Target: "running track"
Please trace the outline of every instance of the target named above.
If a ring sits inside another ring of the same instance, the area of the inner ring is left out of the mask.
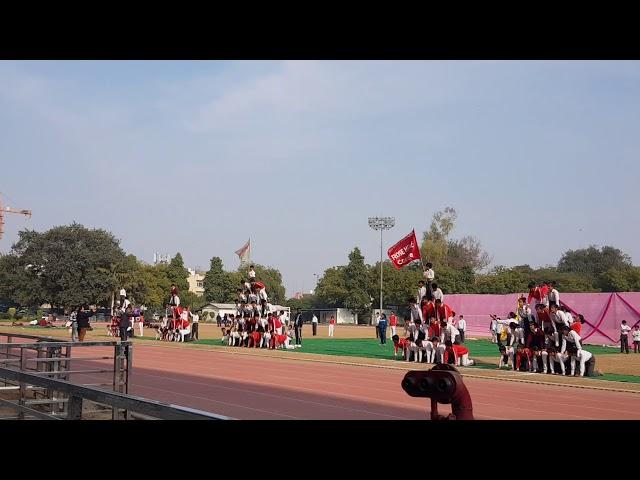
[[[136,344],[129,392],[135,395],[199,409],[240,419],[361,419],[376,420],[428,419],[428,399],[411,398],[399,387],[406,370],[322,363],[237,354],[209,350],[172,348]],[[471,395],[476,419],[640,419],[640,394],[471,378],[464,378]],[[96,380],[83,375],[73,380],[87,383]],[[449,406],[440,406],[439,411],[445,414],[451,411]]]

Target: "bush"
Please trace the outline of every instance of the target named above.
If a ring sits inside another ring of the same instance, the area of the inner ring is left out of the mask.
[[[11,319],[15,318],[16,312],[16,308],[14,307],[10,307],[7,312],[8,314],[8,318]]]
[[[25,318],[22,314],[18,313],[17,315],[16,313],[15,320],[20,320],[24,318]]]
[[[38,309],[36,313],[36,318],[39,319],[43,317],[44,313],[42,309]]]
[[[0,319],[5,320],[9,319],[10,318],[9,313],[5,312],[0,312]]]

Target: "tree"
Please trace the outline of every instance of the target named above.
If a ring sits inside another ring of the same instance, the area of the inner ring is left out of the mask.
[[[28,230],[20,232],[18,242],[13,246],[11,255],[3,258],[2,275],[13,284],[12,298],[24,305],[35,306],[46,303],[56,306],[71,307],[86,304],[95,304],[106,301],[110,293],[117,285],[111,272],[114,266],[125,262],[125,255],[114,236],[110,233],[100,229],[88,229],[76,223],[66,226],[55,227],[43,233]]]
[[[480,241],[476,237],[470,236],[466,236],[458,240],[452,240],[448,242],[446,265],[452,268],[460,270],[466,268],[471,269],[473,272],[482,270],[488,266],[492,260],[490,255],[482,249]]]
[[[480,241],[474,236],[465,236],[458,240],[450,239],[450,235],[454,227],[457,216],[456,210],[448,206],[443,211],[439,211],[434,214],[429,229],[423,233],[423,241],[421,247],[421,254],[425,262],[431,262],[439,269],[444,266],[457,270],[469,269],[475,272],[485,268],[492,262],[489,254],[483,250]]]
[[[218,257],[213,257],[210,262],[210,269],[205,275],[203,284],[205,289],[204,296],[208,302],[222,303],[233,300],[239,284],[233,283],[233,277],[223,270],[223,261]]]
[[[316,305],[316,296],[305,296],[300,299],[292,298],[285,301],[285,306],[290,307],[292,312],[296,311],[309,310],[313,309]]]
[[[558,271],[563,272],[572,272],[587,275],[594,279],[599,275],[612,268],[621,269],[632,266],[632,264],[630,256],[618,249],[611,246],[605,246],[600,249],[593,245],[585,249],[570,250],[564,253],[558,263]]]
[[[188,291],[188,283],[187,279],[189,275],[188,270],[184,266],[183,259],[179,251],[171,260],[168,266],[167,273],[168,278],[171,284],[177,286],[180,292],[184,292]]]
[[[344,271],[345,279],[345,283],[347,294],[344,300],[344,306],[349,309],[352,313],[362,313],[368,310],[371,306],[371,297],[370,295],[371,287],[368,283],[369,275],[369,270],[367,266],[364,262],[364,258],[358,247],[355,247],[349,255],[349,262]]]
[[[421,247],[421,255],[423,259],[436,265],[440,265],[444,263],[447,257],[448,245],[448,238],[455,224],[457,217],[457,212],[452,207],[447,207],[442,211],[438,211],[433,215],[429,230],[423,232],[423,241]]]
[[[171,284],[167,274],[168,266],[160,264],[158,265],[145,265],[141,266],[140,274],[142,279],[146,286],[146,293],[144,297],[139,301],[149,307],[153,307],[161,310],[168,303],[169,299]]]
[[[611,268],[604,272],[598,277],[597,282],[601,287],[603,291],[612,292],[635,291],[640,291],[640,267],[630,266],[625,267]]]
[[[344,308],[345,302],[348,293],[345,277],[345,266],[339,266],[326,269],[323,275],[319,280],[315,290],[315,294],[318,302],[318,307],[331,308]]]

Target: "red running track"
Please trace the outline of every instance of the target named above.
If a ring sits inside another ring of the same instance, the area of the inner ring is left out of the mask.
[[[135,395],[199,409],[240,419],[361,419],[376,420],[428,419],[428,399],[411,398],[399,387],[406,370],[322,363],[237,354],[209,350],[169,348],[136,344],[129,392]],[[471,378],[464,379],[471,394],[475,418],[480,419],[640,419],[640,394]],[[89,376],[83,375],[73,381],[90,382]],[[450,412],[450,406],[440,406],[439,411],[445,414]]]

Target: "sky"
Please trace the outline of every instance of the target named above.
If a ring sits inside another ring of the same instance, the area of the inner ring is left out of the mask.
[[[592,244],[617,246],[640,262],[638,191],[640,166],[640,61],[269,61],[0,61],[0,191],[5,205],[34,210],[32,219],[8,214],[0,250],[7,253],[23,228],[42,230],[73,222],[113,232],[125,250],[150,263],[154,253],[182,254],[187,266],[208,269],[210,257],[220,256],[228,270],[240,264],[235,252],[251,237],[253,261],[280,269],[288,296],[312,289],[325,268],[348,263],[347,254],[358,245],[369,264],[380,259],[380,234],[368,228],[368,216],[395,216],[395,228],[384,233],[384,250],[415,228],[418,237],[429,225],[433,213],[451,205],[459,214],[452,236],[475,235],[493,258],[492,266],[528,264],[535,266],[556,264],[563,252]]]

